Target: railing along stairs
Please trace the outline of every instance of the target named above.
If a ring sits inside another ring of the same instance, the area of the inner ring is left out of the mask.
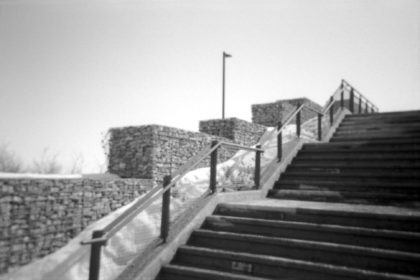
[[[215,194],[217,191],[217,166],[218,150],[222,147],[226,147],[255,152],[254,189],[260,189],[261,159],[261,155],[264,151],[261,147],[261,142],[254,147],[248,147],[241,145],[224,142],[212,141],[211,146],[201,151],[195,156],[190,159],[173,174],[163,177],[163,187],[156,186],[103,229],[93,231],[91,240],[81,242],[82,245],[91,245],[90,261],[89,268],[89,280],[98,280],[99,276],[101,260],[101,252],[102,246],[106,246],[108,240],[118,232],[132,220],[154,202],[162,197],[160,237],[164,243],[166,242],[170,228],[170,208],[171,188],[175,186],[178,181],[194,168],[198,166],[206,157],[210,156],[210,171],[209,194]],[[318,119],[317,134],[318,141],[322,141],[322,122],[324,116],[329,115],[331,126],[334,122],[334,114],[336,107],[336,103],[339,103],[337,110],[343,109],[348,106],[349,111],[356,114],[355,105],[356,99],[358,102],[358,113],[370,113],[377,112],[378,108],[346,81],[343,79],[339,87],[331,97],[323,109],[319,111],[305,104],[299,104],[293,112],[291,112],[284,122],[279,121],[275,132],[277,135],[277,161],[281,163],[282,157],[282,133],[287,126],[296,118],[296,131],[297,137],[300,137],[301,131],[301,114],[304,109],[310,110],[317,114]],[[345,94],[349,92],[348,104],[345,104]]]

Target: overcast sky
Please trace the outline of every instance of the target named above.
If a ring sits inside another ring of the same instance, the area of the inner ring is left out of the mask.
[[[228,51],[233,57],[227,60],[226,116],[251,120],[251,104],[271,102],[287,98],[307,97],[323,105],[344,77],[384,111],[420,109],[420,0],[353,0],[349,1],[281,0],[181,0],[134,1],[128,0],[0,0],[0,143],[7,143],[27,164],[39,156],[46,146],[66,165],[79,154],[83,154],[86,163],[85,172],[93,172],[104,159],[101,147],[101,135],[112,127],[132,125],[159,124],[197,131],[199,120],[221,118],[222,50]]]

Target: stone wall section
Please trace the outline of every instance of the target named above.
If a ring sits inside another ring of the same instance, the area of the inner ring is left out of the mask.
[[[196,155],[201,151],[211,146],[211,142],[215,140],[233,143],[235,142],[225,138],[216,136],[212,136],[207,134],[189,131],[165,126],[153,126],[152,159],[152,177],[156,183],[160,183],[163,181],[163,177],[174,172],[191,158]],[[236,152],[235,150],[229,149],[223,147],[218,150],[218,161],[221,162],[226,160],[233,156]],[[208,167],[210,158],[209,156],[197,167]]]
[[[110,135],[108,169],[109,172],[124,178],[149,178],[157,183],[161,183],[165,175],[169,175],[202,150],[209,147],[213,140],[235,143],[235,141],[222,137],[170,127],[158,125],[147,125],[149,126],[128,127],[118,128],[110,130]],[[236,151],[229,149],[221,148],[218,154],[219,161],[223,161],[233,156]],[[205,159],[198,167],[209,166],[209,159]]]
[[[83,230],[86,226],[128,203],[151,188],[151,180],[131,179],[95,180],[89,179],[54,179],[0,178],[0,185],[1,196],[0,201],[0,274],[6,272],[11,268],[21,266],[55,251],[63,246],[71,239]]]
[[[219,136],[224,137],[242,145],[247,146],[251,146],[256,144],[260,139],[266,130],[265,126],[259,124],[247,122],[247,121],[236,118],[229,118],[227,119],[219,119],[200,121],[199,126],[199,131],[207,134]]]
[[[154,158],[152,157],[154,145],[156,138],[154,134],[155,130],[155,126],[151,125],[145,126],[134,126],[110,129],[108,164],[108,173],[116,174],[122,178],[146,178],[151,179],[153,175]]]
[[[279,121],[285,122],[287,118],[296,108],[300,104],[305,104],[314,109],[320,111],[322,110],[322,107],[318,104],[306,98],[296,98],[298,99],[281,100],[271,103],[259,104],[255,104],[251,106],[252,110],[252,121],[255,123],[271,127],[275,127]],[[317,116],[317,114],[311,110],[307,109],[303,109],[301,113],[301,122],[303,123],[308,120],[312,118]],[[295,123],[295,117],[291,122],[291,124]]]

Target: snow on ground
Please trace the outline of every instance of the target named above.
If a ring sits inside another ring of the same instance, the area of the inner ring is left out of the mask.
[[[35,280],[72,280],[87,279],[89,266],[90,246],[80,246],[80,241],[90,239],[93,230],[103,228],[122,213],[140,198],[122,207],[90,225],[77,236],[68,242],[66,246],[51,254],[0,277],[0,280],[24,280],[28,279]],[[153,240],[159,235],[160,223],[161,199],[159,198],[144,211],[138,215],[114,236],[108,242],[107,246],[102,248],[100,280],[114,280],[130,262]],[[171,213],[173,220],[180,212],[183,205],[200,196],[208,189],[210,168],[199,168],[188,173],[178,181],[172,192]],[[239,182],[244,185],[252,185],[255,159],[255,152],[238,151],[230,160],[217,165],[217,177],[218,185],[231,185]],[[262,137],[260,142],[265,151],[261,158],[261,168],[263,169],[277,156],[277,138],[276,129],[270,128]],[[317,119],[312,119],[303,124],[301,137],[314,139],[313,127]],[[289,125],[283,131],[283,144],[295,139],[296,125]],[[43,178],[32,174],[31,178]]]
[[[0,179],[51,179],[77,179],[82,178],[82,175],[78,174],[44,174],[24,173],[1,173],[0,171]]]

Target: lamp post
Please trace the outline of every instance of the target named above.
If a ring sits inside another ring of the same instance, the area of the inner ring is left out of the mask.
[[[225,59],[233,56],[224,52],[223,53],[223,72],[222,89],[222,119],[225,119]]]

